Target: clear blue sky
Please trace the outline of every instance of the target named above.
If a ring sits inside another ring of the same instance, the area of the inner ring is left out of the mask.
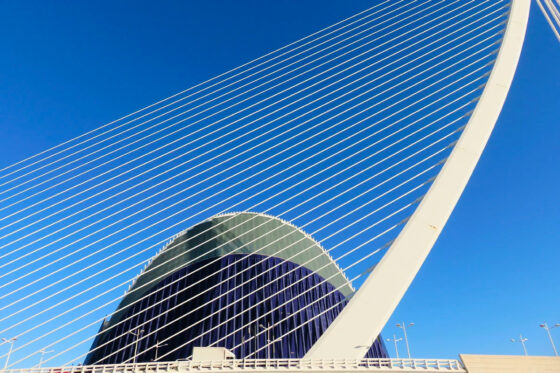
[[[371,6],[372,1],[294,0],[290,1],[222,0],[151,2],[139,1],[81,1],[0,1],[0,130],[1,168],[264,54]],[[384,337],[401,332],[393,325],[403,320],[417,323],[409,332],[412,354],[418,357],[455,357],[459,353],[520,354],[521,347],[508,341],[521,333],[529,339],[527,346],[530,354],[546,355],[552,353],[544,332],[537,327],[541,321],[560,322],[560,228],[560,175],[560,126],[560,79],[558,73],[560,48],[535,5],[532,10],[527,38],[515,80],[497,126],[468,186],[432,253],[385,329]],[[560,348],[560,329],[555,329],[556,341]]]

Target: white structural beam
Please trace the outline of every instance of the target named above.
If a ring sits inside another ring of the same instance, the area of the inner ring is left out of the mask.
[[[388,320],[413,280],[438,237],[467,183],[480,157],[498,117],[506,97],[516,69],[525,35],[531,0],[512,0],[510,14],[504,37],[494,67],[481,97],[452,153],[420,205],[391,247],[341,313],[304,357],[309,359],[338,358],[358,359],[363,357]]]

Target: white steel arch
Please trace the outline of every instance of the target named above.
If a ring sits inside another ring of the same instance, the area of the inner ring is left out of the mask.
[[[480,157],[498,117],[505,100],[515,72],[521,51],[527,25],[530,6],[530,0],[512,0],[509,20],[496,62],[481,97],[453,151],[425,197],[417,209],[385,255],[373,270],[367,279],[345,308],[307,354],[306,358],[316,359],[327,358],[362,358],[374,340],[379,334],[408,288],[433,246],[465,187]]]

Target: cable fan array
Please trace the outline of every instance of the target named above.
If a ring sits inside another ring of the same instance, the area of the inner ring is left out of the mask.
[[[34,156],[0,170],[0,336],[18,338],[10,356],[9,367],[37,365],[41,351],[54,350],[42,363],[56,365],[81,363],[88,354],[90,345],[101,333],[99,326],[114,315],[122,295],[143,290],[170,275],[163,264],[149,266],[156,254],[173,249],[177,232],[221,214],[226,223],[232,211],[249,211],[290,222],[314,238],[344,272],[353,288],[357,288],[393,241],[437,175],[466,124],[491,70],[508,19],[509,1],[495,0],[386,1],[239,67]],[[146,341],[159,331],[156,326],[112,352],[133,351],[129,363],[149,348]],[[139,273],[164,271],[148,283],[131,288]],[[305,325],[300,324],[264,344],[250,358]],[[176,281],[212,276],[203,266]],[[273,324],[235,345],[236,349],[267,333]],[[174,352],[170,348],[156,357],[162,362]],[[135,303],[150,296],[150,292],[136,296]],[[222,339],[236,332],[231,329]]]
[[[553,0],[537,0],[537,3],[540,9],[557,39],[560,43],[560,1],[556,0],[556,3],[553,2]]]

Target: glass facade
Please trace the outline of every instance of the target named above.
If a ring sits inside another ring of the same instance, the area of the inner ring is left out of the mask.
[[[226,347],[239,358],[302,358],[345,306],[350,284],[340,284],[345,278],[321,247],[298,229],[287,223],[265,215],[242,213],[235,215],[225,215],[200,224],[181,234],[166,247],[182,247],[173,253],[190,253],[190,258],[198,258],[193,247],[202,250],[215,249],[220,245],[217,227],[229,224],[233,227],[242,226],[236,244],[214,256],[208,254],[203,260],[175,263],[177,268],[169,275],[152,286],[148,286],[154,272],[148,269],[177,261],[174,256],[162,262],[158,257],[137,280],[131,291],[141,285],[146,289],[143,296],[125,297],[114,317],[102,325],[101,333],[93,344],[85,364],[110,364],[134,361],[134,354],[137,362],[172,361],[189,358],[195,346]],[[282,245],[275,245],[276,255],[263,255],[262,245],[276,244],[279,236],[271,231],[268,243],[260,242],[260,250],[250,248],[251,238],[242,233],[262,226],[266,229],[283,229],[296,237],[287,245],[296,246],[304,240],[312,243],[316,254],[324,256],[318,260],[311,255],[302,256],[302,247],[292,249]],[[367,357],[388,357],[383,341],[378,338],[368,352]],[[191,246],[187,244],[194,237],[199,237],[208,232],[206,249],[199,240],[197,245]],[[285,252],[290,250],[293,261],[288,259]],[[331,279],[338,278],[338,283]]]

